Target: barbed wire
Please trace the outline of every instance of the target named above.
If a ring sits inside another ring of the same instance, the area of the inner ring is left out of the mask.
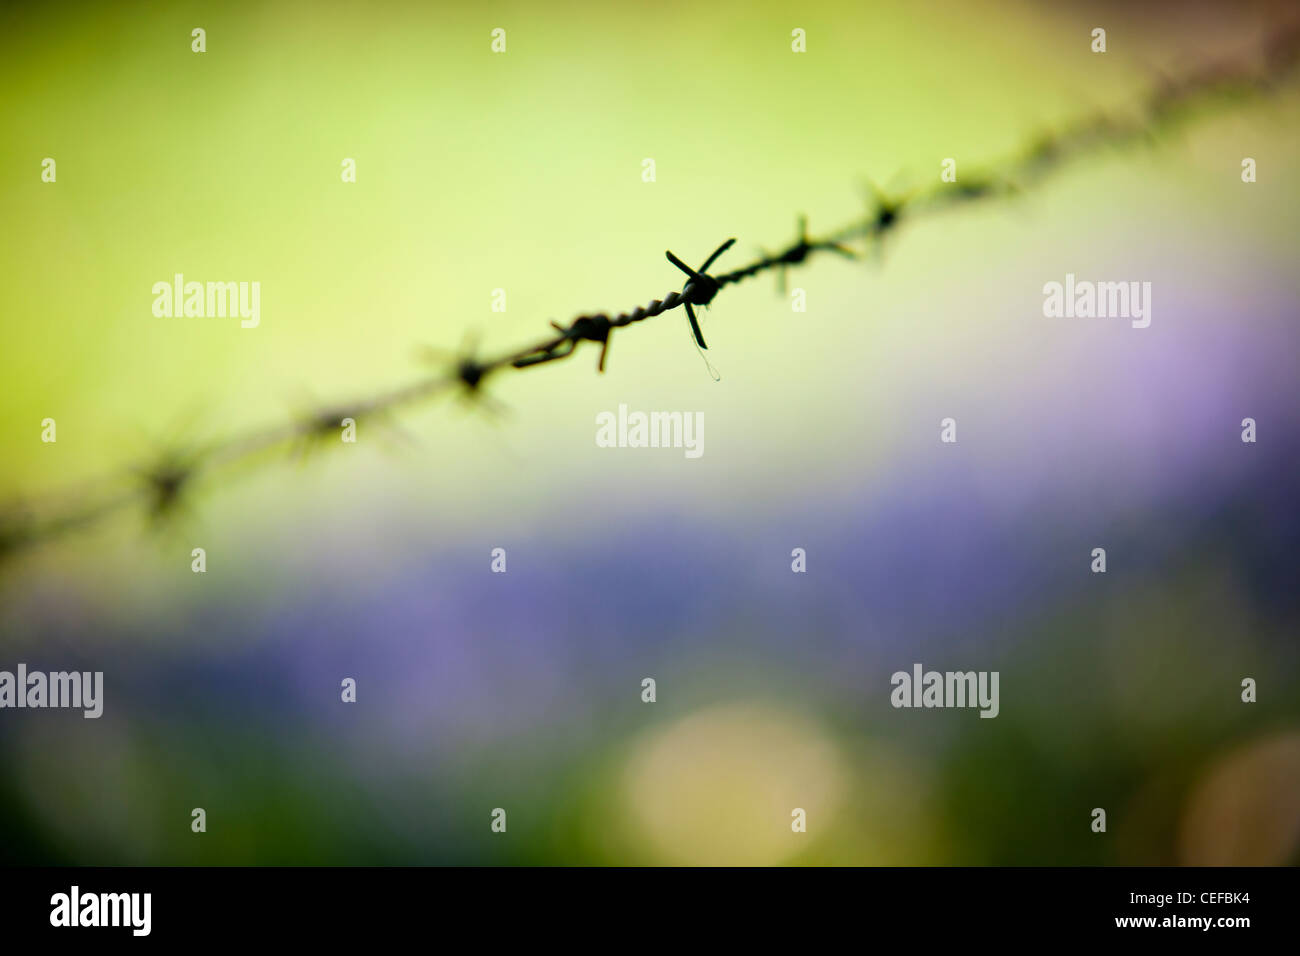
[[[303,452],[338,434],[346,417],[358,423],[453,390],[470,400],[482,400],[485,381],[506,370],[521,370],[571,358],[585,341],[600,344],[597,372],[604,373],[613,332],[682,307],[698,350],[708,349],[695,310],[708,307],[723,289],[772,270],[783,292],[787,272],[819,255],[830,254],[858,261],[904,223],[960,205],[1018,195],[1077,157],[1104,147],[1157,142],[1161,135],[1192,119],[1196,109],[1269,95],[1289,81],[1300,54],[1300,22],[1273,32],[1252,58],[1205,67],[1176,79],[1163,75],[1135,115],[1125,118],[1101,111],[1057,132],[1045,132],[1031,139],[1025,149],[1005,162],[926,189],[891,195],[872,185],[863,216],[817,240],[809,236],[805,217],[798,218],[796,239],[780,254],[766,254],[742,268],[715,275],[708,270],[736,241],[728,238],[695,270],[669,250],[666,259],[687,277],[681,288],[626,312],[581,314],[564,326],[552,320],[553,335],[526,347],[488,359],[479,359],[473,350],[461,351],[442,372],[360,400],[333,404],[286,423],[189,450],[168,449],[146,466],[48,498],[41,504],[19,501],[0,508],[0,560],[38,544],[90,526],[135,506],[157,521],[167,518],[199,480],[216,470],[283,447]],[[859,241],[869,248],[859,251],[850,245]]]

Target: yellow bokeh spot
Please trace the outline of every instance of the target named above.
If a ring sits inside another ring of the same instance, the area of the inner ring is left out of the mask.
[[[778,863],[808,849],[815,841],[830,835],[845,792],[847,770],[827,732],[804,716],[774,706],[740,703],[708,708],[633,743],[623,776],[622,793],[635,837],[665,863],[708,865],[765,865]],[[792,831],[792,812],[797,808],[806,812],[807,833]]]
[[[1291,862],[1300,844],[1300,733],[1292,732],[1260,740],[1233,752],[1213,765],[1193,790],[1182,817],[1179,844],[1181,863],[1199,866],[1280,866]]]

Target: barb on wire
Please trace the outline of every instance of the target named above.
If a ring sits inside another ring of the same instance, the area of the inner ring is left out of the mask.
[[[690,268],[670,251],[666,251],[666,258],[689,277],[682,291],[682,301],[696,342],[701,349],[707,349],[693,307],[696,305],[707,308],[721,287],[718,280],[708,275],[707,271],[714,262],[736,242],[734,237],[721,244],[697,271]]]
[[[805,217],[798,218],[796,239],[779,254],[762,253],[760,259],[728,273],[714,274],[708,270],[736,241],[728,238],[695,270],[667,250],[666,259],[687,277],[681,289],[626,312],[582,314],[565,326],[551,319],[554,336],[507,354],[482,360],[471,347],[442,363],[442,371],[399,388],[351,403],[334,404],[289,423],[184,453],[171,449],[149,465],[134,469],[125,488],[115,479],[41,507],[17,503],[0,509],[0,559],[47,540],[89,527],[131,506],[140,506],[156,521],[166,520],[200,480],[215,470],[281,447],[300,452],[334,434],[345,417],[359,422],[450,391],[457,391],[463,400],[494,408],[483,387],[488,378],[507,369],[519,370],[570,358],[584,341],[600,344],[597,371],[605,372],[613,331],[683,307],[696,347],[708,349],[695,308],[707,308],[724,288],[765,272],[775,271],[779,290],[784,292],[787,272],[822,252],[853,260],[863,257],[849,245],[861,241],[879,258],[884,239],[906,221],[968,203],[1017,195],[1075,157],[1099,148],[1148,143],[1190,121],[1198,108],[1272,93],[1290,80],[1300,52],[1300,23],[1270,34],[1258,62],[1245,61],[1202,68],[1179,79],[1161,78],[1138,116],[1127,120],[1099,113],[1057,132],[1034,137],[1020,155],[989,169],[963,173],[958,182],[943,183],[930,190],[889,193],[871,184],[866,214],[818,240],[809,236]]]

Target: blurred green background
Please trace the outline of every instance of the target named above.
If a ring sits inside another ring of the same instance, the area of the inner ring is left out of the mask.
[[[723,291],[704,319],[714,383],[677,312],[615,334],[603,377],[594,354],[488,381],[503,417],[444,401],[359,426],[359,441],[299,464],[270,457],[214,477],[161,534],[130,513],[0,567],[0,667],[104,670],[105,714],[0,711],[0,853],[6,861],[78,863],[1295,863],[1300,845],[1300,723],[1295,602],[1298,98],[1291,84],[1258,102],[1217,106],[1176,136],[1087,158],[1021,195],[906,224],[866,263],[819,258],[789,276],[808,298],[800,314],[765,276]],[[862,215],[864,182],[899,190],[932,186],[946,156],[964,173],[995,166],[1038,134],[1102,110],[1129,116],[1163,77],[1258,49],[1280,7],[958,4],[166,4],[7,7],[0,15],[0,261],[6,295],[0,369],[0,498],[41,500],[182,448],[419,378],[419,347],[512,349],[583,312],[630,309],[681,286],[664,248],[693,263],[735,235],[722,270],[793,240],[796,214],[825,231]],[[889,674],[912,665],[1001,671],[1001,716],[889,708]],[[1042,287],[1065,276],[1153,282],[1153,325],[1042,318]],[[704,456],[596,448],[594,415],[619,406],[704,412]],[[154,317],[152,286],[178,272],[198,281],[260,281],[262,320]],[[508,549],[509,573],[488,573],[491,548]],[[937,442],[945,416],[959,421],[957,446]],[[1238,440],[1243,416],[1260,421],[1257,445]],[[790,574],[791,548],[808,549],[809,573]],[[809,833],[790,833],[790,808],[808,810]],[[339,680],[357,678],[358,703],[339,702]],[[1240,182],[1241,157],[1258,159],[1259,182]],[[1089,52],[1092,27],[1108,29],[1108,53]],[[1096,546],[1110,555],[1106,576],[1087,572]],[[190,573],[190,548],[207,549],[208,573]],[[1108,833],[1090,832],[1092,807],[1108,809]],[[1259,703],[1240,703],[1245,676],[1259,680]],[[494,807],[509,811],[507,834],[488,829]],[[43,418],[58,420],[58,443],[39,441]],[[209,832],[190,832],[190,808],[202,806]],[[644,676],[658,680],[658,702],[640,702]],[[57,183],[41,182],[42,158],[57,160]],[[806,30],[807,53],[791,53],[792,29]]]

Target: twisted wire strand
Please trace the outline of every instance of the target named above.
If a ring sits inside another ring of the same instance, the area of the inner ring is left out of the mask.
[[[1262,44],[1257,62],[1245,61],[1207,66],[1175,79],[1163,76],[1137,118],[1120,118],[1104,113],[1084,118],[1059,132],[1046,132],[1030,140],[1026,150],[1004,162],[930,189],[890,196],[873,187],[864,215],[819,239],[811,239],[801,216],[798,238],[780,254],[766,254],[744,267],[711,276],[707,267],[735,241],[724,242],[701,270],[692,270],[668,251],[667,259],[688,275],[683,287],[626,312],[581,314],[566,325],[550,322],[557,334],[530,346],[486,360],[463,354],[443,372],[353,402],[337,403],[295,421],[241,435],[186,453],[169,450],[151,465],[92,483],[81,492],[51,496],[55,503],[14,502],[0,509],[0,560],[32,546],[85,529],[130,508],[143,506],[154,519],[167,518],[200,477],[281,447],[305,449],[336,433],[345,417],[359,422],[455,390],[468,399],[481,399],[484,381],[506,368],[519,370],[570,358],[584,340],[601,344],[598,368],[603,373],[612,332],[684,307],[699,346],[705,347],[692,306],[708,305],[722,289],[775,269],[783,283],[785,272],[827,252],[850,260],[863,257],[845,244],[860,241],[877,245],[901,224],[968,203],[1018,195],[1073,159],[1105,146],[1116,147],[1157,142],[1158,136],[1190,121],[1196,108],[1224,99],[1236,103],[1274,93],[1290,80],[1300,54],[1300,22],[1275,30]]]

